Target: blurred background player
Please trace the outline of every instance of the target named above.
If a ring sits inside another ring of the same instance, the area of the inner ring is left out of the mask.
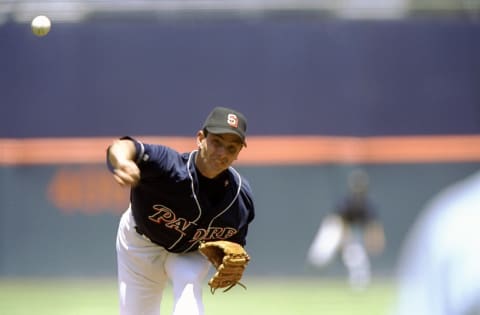
[[[431,200],[417,219],[407,237],[399,260],[397,286],[397,296],[392,315],[418,314],[427,315],[480,315],[480,253],[477,233],[480,226],[480,170],[469,177],[446,188]]]
[[[384,229],[368,198],[369,179],[367,173],[362,170],[354,170],[349,174],[348,181],[349,192],[345,198],[333,212],[326,215],[322,221],[308,252],[307,261],[315,267],[323,267],[331,263],[338,253],[341,253],[342,261],[348,272],[348,280],[353,289],[365,289],[371,281],[371,268],[369,255],[381,253],[385,245],[385,238]]]

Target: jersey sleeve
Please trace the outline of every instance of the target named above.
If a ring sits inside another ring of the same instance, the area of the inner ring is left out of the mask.
[[[148,178],[157,174],[161,174],[165,171],[171,168],[171,167],[179,157],[179,154],[171,148],[162,145],[154,144],[147,144],[129,136],[126,136],[119,139],[122,140],[131,140],[135,146],[135,155],[134,160],[141,170],[142,174],[142,179]],[[107,164],[110,171],[114,170],[107,156]]]

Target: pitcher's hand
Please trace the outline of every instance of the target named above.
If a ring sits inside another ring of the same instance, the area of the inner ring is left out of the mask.
[[[140,178],[140,170],[133,160],[121,160],[117,161],[113,176],[116,181],[122,186],[135,186],[138,182]]]

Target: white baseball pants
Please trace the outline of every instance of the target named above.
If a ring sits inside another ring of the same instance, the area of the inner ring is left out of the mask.
[[[153,243],[147,238],[136,232],[134,219],[129,208],[122,216],[119,225],[116,245],[117,255],[120,308],[120,315],[159,315],[163,292],[166,284],[170,281],[172,285],[174,302],[173,315],[204,315],[204,310],[202,299],[202,283],[208,273],[210,263],[197,251],[184,254],[169,253],[164,248]]]

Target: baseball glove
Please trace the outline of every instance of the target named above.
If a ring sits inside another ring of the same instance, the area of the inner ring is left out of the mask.
[[[224,293],[233,287],[238,284],[243,287],[246,288],[243,284],[239,282],[250,259],[250,257],[242,246],[236,243],[228,241],[212,241],[200,243],[199,251],[208,259],[217,271],[208,283],[213,294],[218,288],[225,288]]]

